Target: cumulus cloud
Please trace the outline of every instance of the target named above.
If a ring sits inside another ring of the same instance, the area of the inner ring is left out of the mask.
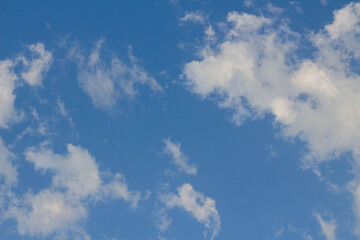
[[[270,113],[275,117],[275,121],[281,125],[283,134],[288,137],[299,137],[307,143],[311,154],[324,160],[337,153],[347,151],[353,151],[358,154],[360,135],[352,130],[360,126],[360,114],[357,107],[360,100],[358,96],[360,90],[359,77],[355,72],[351,71],[350,60],[356,60],[357,49],[352,46],[358,28],[357,24],[350,24],[347,31],[337,20],[339,15],[335,15],[334,23],[327,25],[325,30],[313,35],[311,41],[318,48],[313,59],[298,60],[296,52],[299,35],[290,31],[285,24],[276,25],[272,19],[233,12],[228,15],[229,30],[225,41],[219,43],[215,50],[207,48],[201,60],[193,61],[185,65],[184,72],[189,89],[205,98],[215,94],[219,97],[219,106],[233,109],[235,114],[233,120],[239,125],[247,118],[258,118]],[[351,4],[334,14],[346,15],[356,12],[360,4]]]
[[[34,164],[35,171],[48,171],[54,174],[52,181],[52,186],[56,188],[62,188],[71,195],[85,196],[96,193],[102,182],[99,174],[99,170],[94,158],[89,153],[87,150],[69,144],[67,147],[68,154],[64,156],[58,154],[54,154],[52,150],[48,149],[42,149],[30,148],[25,153],[26,160]]]
[[[70,229],[74,228],[79,228],[76,224],[87,216],[88,212],[87,211],[86,205],[76,198],[67,196],[67,195],[60,192],[48,189],[46,189],[34,195],[31,193],[27,194],[21,202],[20,206],[11,206],[7,213],[7,217],[16,219],[18,231],[21,235],[29,235],[32,237],[36,236],[47,237],[54,233],[63,234]]]
[[[25,235],[47,237],[55,235],[66,238],[70,235],[73,236],[80,235],[86,238],[90,238],[81,227],[81,223],[87,218],[88,212],[88,206],[102,200],[111,199],[121,199],[129,203],[131,207],[136,207],[139,200],[143,198],[140,192],[129,190],[124,177],[119,173],[112,175],[109,179],[101,177],[101,173],[94,158],[87,150],[80,147],[68,144],[66,154],[56,154],[45,146],[29,148],[25,153],[26,160],[33,163],[35,170],[44,173],[49,173],[53,175],[51,185],[35,194],[31,192],[27,193],[24,197],[14,198],[13,202],[17,204],[11,204],[5,215],[7,219],[15,219],[17,222],[17,227],[20,234]]]
[[[31,86],[40,85],[46,73],[49,69],[52,62],[52,54],[45,50],[43,43],[36,43],[38,44],[29,45],[28,50],[33,54],[30,60],[24,54],[20,54],[15,58],[0,61],[0,127],[6,128],[12,120],[17,120],[21,118],[21,114],[15,109],[14,104],[16,96],[14,91],[19,84],[19,80],[23,79]],[[19,72],[15,72],[15,67],[19,67]]]
[[[326,221],[323,219],[319,213],[314,213],[314,215],[318,221],[320,225],[323,235],[325,236],[327,240],[336,240],[337,238],[335,232],[337,227],[335,222],[334,220]]]
[[[261,118],[268,114],[273,115],[275,124],[280,126],[282,135],[286,138],[298,138],[307,144],[308,154],[304,159],[304,167],[311,167],[316,170],[321,163],[339,157],[342,153],[351,152],[355,159],[355,165],[360,164],[360,132],[355,130],[360,128],[360,76],[353,68],[359,64],[360,8],[360,3],[350,3],[334,13],[334,20],[317,33],[312,33],[305,40],[298,34],[290,30],[286,23],[270,18],[234,12],[229,13],[225,25],[225,38],[219,42],[213,48],[205,43],[201,58],[185,64],[183,71],[188,89],[204,98],[216,99],[220,107],[231,109],[233,113],[232,120],[239,125],[247,119]],[[311,57],[305,58],[298,55],[300,41],[308,41],[315,49]],[[357,199],[355,194],[358,190],[354,190],[354,198]]]
[[[179,143],[173,142],[169,139],[165,139],[167,140],[164,140],[165,145],[163,151],[164,149],[164,152],[171,156],[173,163],[177,166],[178,170],[184,172],[188,174],[195,175],[197,174],[197,166],[193,164],[189,164],[188,162],[188,158],[181,150],[181,144]]]
[[[157,92],[162,91],[162,88],[158,82],[152,77],[148,73],[144,68],[138,65],[136,57],[134,57],[130,48],[128,55],[129,63],[125,63],[113,54],[110,58],[102,57],[101,51],[104,40],[102,39],[96,43],[94,48],[88,56],[77,46],[73,47],[69,52],[69,57],[77,63],[78,69],[78,80],[81,87],[91,99],[91,100],[95,107],[105,110],[111,110],[121,98],[128,97],[128,98],[135,97],[138,93],[138,85],[147,85],[152,91]]]
[[[196,192],[190,184],[186,183],[177,189],[179,194],[168,193],[161,196],[161,200],[165,203],[166,207],[170,209],[176,207],[181,208],[190,213],[196,220],[205,225],[205,229],[204,234],[206,237],[210,232],[210,239],[214,239],[219,232],[221,227],[220,217],[216,208],[214,200],[208,197],[205,197],[202,193]]]

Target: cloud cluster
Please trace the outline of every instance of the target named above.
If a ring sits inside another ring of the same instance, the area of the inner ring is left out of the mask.
[[[164,185],[165,188],[159,193],[158,198],[162,206],[160,207],[156,205],[158,209],[153,215],[156,228],[163,234],[169,227],[172,222],[172,218],[168,216],[168,211],[174,207],[178,207],[190,213],[192,217],[205,226],[204,236],[206,237],[210,235],[210,239],[214,239],[219,233],[221,225],[220,217],[217,211],[214,200],[208,197],[206,197],[201,193],[194,190],[191,184],[185,182],[181,187],[177,188],[178,194],[171,193],[166,190],[169,184]],[[182,152],[180,143],[172,142],[169,137],[168,139],[164,140],[165,145],[163,149],[164,152],[171,156],[173,163],[177,166],[178,170],[187,174],[193,175],[197,175],[197,166],[194,164],[189,164],[188,157]],[[162,239],[164,238],[160,237],[158,238]]]
[[[80,147],[69,144],[67,148],[68,153],[62,155],[56,154],[51,150],[43,146],[30,148],[24,153],[26,160],[32,163],[36,171],[43,173],[49,173],[53,175],[51,185],[37,193],[28,192],[26,195],[20,198],[14,197],[5,215],[5,219],[16,219],[19,233],[25,235],[46,237],[54,235],[65,238],[70,234],[74,236],[80,235],[84,238],[89,238],[86,233],[81,227],[81,222],[85,220],[88,214],[88,206],[102,200],[111,199],[121,199],[129,203],[132,207],[136,207],[139,200],[142,199],[140,192],[129,190],[124,177],[118,173],[107,179],[102,178],[97,164],[94,158],[87,150]]]
[[[220,107],[233,110],[233,121],[239,125],[246,119],[260,118],[268,114],[274,116],[274,121],[281,129],[282,135],[286,138],[298,138],[307,144],[308,154],[304,159],[304,167],[311,167],[319,174],[318,167],[321,163],[338,157],[342,154],[348,152],[352,153],[355,159],[356,169],[360,162],[360,132],[355,130],[360,128],[360,76],[356,70],[359,65],[360,50],[359,46],[360,26],[360,3],[350,3],[334,13],[334,20],[317,33],[313,33],[304,38],[289,29],[288,25],[277,18],[270,18],[242,13],[232,12],[228,14],[226,24],[224,22],[225,36],[214,48],[207,44],[203,47],[201,59],[190,62],[185,65],[183,70],[187,86],[190,91],[197,94],[203,98],[216,98]],[[307,41],[315,50],[306,57],[297,53],[304,50],[299,47],[299,41]],[[358,175],[351,189],[354,195],[356,209],[360,209]]]
[[[308,144],[311,155],[323,160],[327,159],[337,153],[352,151],[357,155],[359,150],[360,134],[354,131],[360,124],[360,113],[358,109],[360,87],[358,74],[352,71],[351,60],[358,60],[357,35],[359,21],[353,21],[360,18],[356,15],[360,4],[350,4],[343,9],[335,13],[335,19],[333,23],[326,26],[324,30],[312,36],[311,41],[317,49],[312,59],[300,59],[296,54],[299,35],[290,31],[286,25],[264,17],[233,12],[229,14],[227,19],[229,28],[225,41],[221,42],[213,50],[207,46],[200,61],[193,61],[185,65],[184,72],[190,90],[205,98],[215,94],[219,97],[220,106],[233,109],[235,113],[233,119],[237,124],[241,124],[246,118],[255,118],[270,114],[274,116],[277,123],[281,124],[284,137],[298,137]]]
[[[130,49],[128,55],[129,63],[125,63],[113,54],[110,58],[101,57],[101,51],[104,40],[102,39],[96,43],[94,48],[89,55],[85,54],[78,46],[73,47],[69,52],[69,57],[77,63],[78,69],[78,80],[81,87],[91,99],[91,100],[95,107],[105,110],[111,110],[116,105],[117,101],[123,98],[130,98],[135,97],[138,93],[137,89],[139,85],[147,85],[152,91],[157,92],[162,91],[161,85],[152,77],[148,73],[145,69],[138,65],[137,60],[132,54]]]
[[[190,183],[186,183],[177,189],[179,194],[167,193],[169,194],[163,194],[161,197],[162,202],[165,203],[166,207],[170,209],[176,207],[181,208],[190,213],[196,220],[205,225],[205,229],[204,233],[205,237],[210,231],[210,239],[214,239],[215,236],[219,233],[221,226],[221,222],[215,205],[215,201],[209,197],[205,197],[202,193],[195,191]]]
[[[136,208],[140,200],[149,197],[149,192],[144,195],[137,191],[130,191],[123,175],[119,173],[114,174],[101,172],[93,156],[85,149],[71,144],[67,144],[67,153],[61,154],[55,154],[45,143],[37,147],[28,148],[24,153],[25,160],[32,163],[37,173],[46,174],[52,176],[50,186],[37,192],[30,189],[25,195],[18,195],[14,190],[18,183],[18,171],[14,161],[16,157],[5,145],[0,137],[0,222],[10,219],[16,220],[18,233],[32,237],[53,237],[57,239],[90,239],[90,237],[82,227],[82,223],[87,219],[89,207],[99,201],[106,201],[110,199],[121,199],[129,204],[131,208]],[[5,128],[9,127],[10,123],[21,119],[23,113],[14,106],[16,96],[15,89],[25,83],[32,87],[42,86],[43,81],[53,61],[52,53],[47,51],[42,43],[38,43],[27,46],[28,53],[22,53],[13,58],[0,61],[0,127]],[[118,91],[116,87],[120,86],[124,94],[128,96],[135,96],[137,93],[135,84],[147,84],[155,91],[162,91],[161,86],[140,67],[136,63],[136,59],[130,53],[131,65],[124,64],[117,58],[111,59],[111,70],[107,68],[105,63],[99,58],[101,42],[88,58],[86,68],[80,69],[79,74],[82,78],[84,86],[90,91],[100,90],[101,82],[96,86],[88,87],[95,81],[101,81],[104,76],[111,75],[110,80],[115,82],[114,77],[119,77],[114,92]],[[63,116],[69,115],[63,103],[58,99],[57,103],[58,113]],[[25,134],[32,131],[29,127],[16,138],[20,138]],[[40,120],[37,111],[33,107],[33,115],[35,119]],[[79,64],[83,64],[82,55],[78,53]],[[97,74],[98,79],[90,74]],[[96,94],[109,94],[105,91],[104,93],[93,93]]]

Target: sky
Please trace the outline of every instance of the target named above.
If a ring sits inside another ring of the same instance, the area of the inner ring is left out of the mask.
[[[179,240],[183,239],[264,240],[322,240],[360,239],[360,131],[360,61],[360,3],[342,0],[273,1],[267,0],[222,1],[212,0],[114,1],[10,1],[0,0],[0,240],[46,239],[67,240]]]

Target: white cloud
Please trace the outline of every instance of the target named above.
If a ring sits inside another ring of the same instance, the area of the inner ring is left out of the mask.
[[[172,222],[172,220],[168,215],[165,209],[163,208],[160,209],[154,213],[154,220],[156,228],[161,232],[163,232],[167,230],[171,224]]]
[[[205,35],[204,39],[207,41],[211,42],[215,41],[215,32],[212,26],[208,22],[208,17],[203,13],[200,11],[194,11],[192,12],[186,12],[185,14],[180,20],[182,23],[189,22],[200,24],[203,26],[204,30],[204,35]],[[183,49],[183,46],[179,47]]]
[[[150,192],[147,192],[143,197],[140,192],[136,191],[133,191],[129,190],[124,176],[120,173],[116,173],[113,177],[113,178],[109,183],[102,186],[101,187],[99,193],[97,194],[97,198],[99,199],[109,197],[115,199],[119,198],[131,204],[131,207],[136,208],[138,204],[138,201],[142,199],[148,199]]]
[[[288,4],[292,6],[298,13],[304,13],[303,9],[302,8],[301,3],[298,1],[289,1]]]
[[[285,227],[283,226],[282,226],[276,231],[275,236],[276,239],[280,237],[284,232],[285,231]]]
[[[190,213],[196,220],[205,225],[205,229],[204,233],[205,237],[210,231],[210,239],[214,239],[219,232],[221,227],[221,223],[219,215],[215,205],[215,201],[209,197],[205,197],[202,193],[196,192],[191,185],[187,183],[178,188],[178,195],[171,193],[162,195],[161,199],[164,203],[169,209],[176,207],[179,207]]]
[[[270,3],[267,4],[267,10],[271,13],[280,15],[278,14],[280,14],[284,12],[284,10],[282,8],[276,7],[272,4]]]
[[[22,201],[22,206],[11,206],[6,216],[16,219],[18,224],[17,226],[18,232],[22,235],[29,235],[32,237],[36,236],[47,237],[54,233],[63,234],[73,227],[78,228],[76,225],[88,215],[86,205],[77,199],[69,196],[60,192],[48,189],[46,189],[36,194],[27,194]]]
[[[21,76],[29,85],[33,86],[42,84],[42,81],[45,75],[48,71],[51,65],[53,60],[52,55],[49,51],[46,51],[44,45],[41,43],[36,43],[38,44],[33,44],[28,46],[28,48],[33,56],[32,56],[31,60],[29,60],[22,56],[18,59],[22,61],[24,68],[22,71]]]
[[[164,152],[171,156],[173,162],[177,167],[179,171],[182,171],[188,174],[195,175],[197,174],[197,166],[193,164],[189,164],[188,162],[188,158],[181,150],[181,144],[172,142],[169,138],[163,141],[165,142]]]
[[[0,137],[0,179],[3,178],[6,185],[9,186],[13,185],[17,183],[17,176],[18,174],[16,168],[13,164],[12,160],[15,156],[8,150],[4,144],[2,139]]]
[[[20,66],[20,71],[19,75],[31,86],[40,85],[46,73],[49,69],[52,62],[52,54],[45,50],[43,43],[36,43],[38,44],[29,45],[28,49],[34,56],[29,60],[21,53],[16,59],[8,59],[0,61],[0,127],[7,128],[9,123],[12,121],[18,121],[23,116],[15,109],[14,104],[16,96],[14,91],[18,85],[19,77],[14,68],[19,66],[19,63],[23,62],[23,66]]]
[[[330,24],[325,27],[332,30],[313,35],[313,43],[318,49],[316,58],[298,61],[295,52],[299,35],[288,30],[287,26],[282,25],[276,27],[271,24],[271,19],[244,14],[239,14],[232,12],[227,16],[230,28],[227,38],[216,47],[219,51],[211,50],[207,45],[201,61],[193,61],[185,65],[184,72],[188,84],[191,91],[205,97],[216,94],[220,97],[220,106],[233,109],[235,113],[234,120],[239,124],[248,117],[254,118],[261,117],[269,113],[274,115],[277,122],[283,126],[283,134],[287,137],[299,137],[306,142],[313,156],[321,157],[323,160],[336,153],[347,151],[359,152],[360,134],[352,130],[360,126],[360,113],[357,107],[360,100],[358,96],[360,91],[359,76],[355,72],[351,72],[350,64],[351,56],[350,52],[355,53],[355,48],[351,48],[347,45],[345,51],[339,51],[343,45],[344,36],[334,40],[333,37],[339,36],[337,28]],[[346,8],[352,7],[356,9],[359,5],[350,4]]]
[[[269,113],[274,117],[274,122],[281,127],[281,133],[286,138],[298,138],[305,142],[309,151],[303,162],[305,167],[312,167],[318,171],[318,167],[323,161],[327,161],[347,152],[352,152],[355,159],[355,165],[360,164],[360,132],[354,130],[360,128],[360,75],[353,69],[353,65],[359,64],[360,50],[359,46],[360,22],[360,3],[350,3],[343,8],[334,12],[334,21],[317,33],[313,33],[310,38],[302,39],[300,35],[291,31],[285,23],[265,17],[233,12],[229,13],[227,18],[225,38],[213,48],[206,43],[202,51],[201,59],[187,63],[184,67],[184,74],[188,89],[204,98],[217,99],[220,107],[232,109],[234,114],[232,120],[239,125],[246,119],[261,118]],[[316,49],[311,58],[302,58],[298,56],[296,51],[301,50],[298,43],[306,39]],[[357,216],[360,220],[360,211]]]
[[[353,195],[354,201],[354,210],[357,217],[356,222],[355,232],[359,237],[360,235],[360,182],[359,175],[356,179],[349,184],[349,188]]]
[[[323,219],[318,213],[314,213],[314,215],[318,221],[320,225],[323,235],[325,236],[327,240],[336,240],[337,238],[335,232],[337,227],[335,221],[333,220],[328,221],[328,222]]]
[[[15,155],[9,151],[9,149],[5,146],[3,141],[1,137],[0,138],[0,223],[4,220],[4,216],[6,211],[7,206],[13,195],[11,190],[13,186],[15,186],[18,182],[18,175],[17,168],[14,164],[13,160],[15,159]]]
[[[129,63],[126,63],[115,56],[115,54],[108,58],[102,58],[101,51],[104,40],[102,39],[96,43],[95,47],[87,57],[79,48],[79,46],[73,47],[69,52],[69,57],[74,60],[75,60],[78,66],[78,80],[81,87],[90,97],[95,107],[105,110],[111,110],[121,98],[127,97],[129,98],[134,97],[138,94],[137,85],[145,85],[149,86],[151,90],[155,92],[162,91],[162,88],[153,77],[151,77],[145,69],[138,65],[137,60],[132,54],[130,48],[128,55]]]
[[[207,38],[211,40],[215,40],[215,32],[210,24],[205,30],[205,34]]]
[[[59,99],[57,99],[58,112],[63,116],[66,116],[67,114],[66,107],[65,109],[65,104]]]
[[[253,15],[244,13],[240,14],[236,12],[230,12],[227,17],[227,21],[233,24],[233,30],[230,31],[230,34],[236,36],[240,33],[252,31],[254,31],[258,29],[264,25],[271,24],[271,19],[267,18],[260,16],[260,17]]]
[[[131,204],[131,207],[136,207],[139,200],[145,198],[137,191],[133,191],[129,190],[124,177],[118,173],[105,179],[101,177],[101,173],[95,160],[86,149],[69,144],[67,147],[67,153],[62,155],[56,154],[45,146],[29,148],[25,153],[26,160],[34,164],[34,169],[43,173],[48,172],[53,174],[52,182],[49,188],[46,188],[35,194],[31,192],[27,193],[24,197],[12,199],[16,204],[11,204],[5,216],[16,220],[19,233],[24,235],[48,237],[54,235],[66,238],[70,236],[81,235],[89,238],[80,225],[87,218],[88,212],[88,206],[102,200],[111,199],[121,199]]]
[[[26,160],[32,162],[34,165],[35,170],[48,171],[55,174],[52,181],[52,186],[56,188],[63,188],[70,194],[81,196],[81,197],[96,193],[102,183],[99,173],[98,167],[94,159],[87,150],[69,144],[67,147],[68,152],[65,156],[53,153],[52,150],[46,149],[29,148],[25,153]]]
[[[249,8],[254,6],[253,0],[245,0],[243,3],[245,7]]]
[[[15,96],[14,91],[15,87],[15,83],[18,78],[16,74],[13,71],[15,64],[12,60],[4,60],[0,62],[0,127],[7,127],[8,123],[11,119],[15,118],[17,114],[14,107]]]
[[[205,22],[205,18],[201,12],[199,11],[195,11],[193,12],[186,12],[184,16],[180,19],[182,22],[186,22],[191,21],[189,22],[204,24]]]
[[[179,4],[180,0],[169,0],[169,2],[170,4],[175,5]]]
[[[51,28],[51,24],[48,22],[46,22],[44,23],[47,29],[50,30]]]
[[[325,6],[327,5],[327,0],[320,0],[320,3]]]
[[[307,233],[307,231],[303,229],[296,227],[291,224],[288,224],[287,229],[286,229],[289,233],[302,236],[303,239],[306,240],[313,240],[313,237]]]

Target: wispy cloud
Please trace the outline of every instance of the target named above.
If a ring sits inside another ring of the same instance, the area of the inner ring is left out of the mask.
[[[156,228],[161,232],[163,232],[167,230],[171,224],[172,223],[172,219],[168,216],[166,209],[162,208],[160,208],[156,212],[155,211],[153,215]]]
[[[52,54],[48,51],[46,51],[44,45],[40,43],[36,43],[38,44],[33,44],[28,47],[32,55],[36,56],[37,57],[33,57],[29,60],[26,58],[22,56],[17,59],[21,60],[24,66],[24,68],[22,72],[21,71],[21,76],[29,85],[33,86],[42,84],[42,81],[45,75],[49,70],[53,60]]]
[[[17,170],[13,163],[13,159],[15,158],[14,154],[9,151],[9,150],[4,144],[3,140],[0,137],[0,180],[3,179],[5,184],[8,186],[12,186],[12,185],[17,183],[18,179],[17,178],[17,174],[18,176]]]
[[[181,144],[179,143],[173,142],[169,139],[167,139],[163,141],[165,142],[164,152],[171,156],[173,163],[177,166],[178,170],[184,172],[188,174],[195,175],[197,174],[197,169],[196,165],[192,164],[189,164],[188,158],[181,150]]]
[[[186,12],[184,16],[180,19],[183,22],[190,22],[188,21],[195,23],[205,24],[206,20],[202,12],[198,11],[193,11],[195,12]]]
[[[104,42],[103,38],[96,43],[94,48],[89,54],[85,54],[83,50],[81,50],[79,45],[75,45],[69,52],[69,57],[76,62],[78,69],[78,80],[81,87],[91,99],[91,100],[95,107],[105,110],[112,110],[119,100],[123,98],[131,98],[138,95],[138,85],[147,85],[152,91],[157,92],[162,91],[161,85],[142,67],[138,64],[138,60],[133,55],[130,47],[127,58],[130,60],[126,63],[121,60],[112,53],[110,57],[102,57],[102,46]]]
[[[335,220],[325,221],[321,216],[319,213],[314,213],[314,215],[319,223],[323,234],[326,238],[328,240],[336,240],[337,238],[335,232],[337,228],[337,226]]]

